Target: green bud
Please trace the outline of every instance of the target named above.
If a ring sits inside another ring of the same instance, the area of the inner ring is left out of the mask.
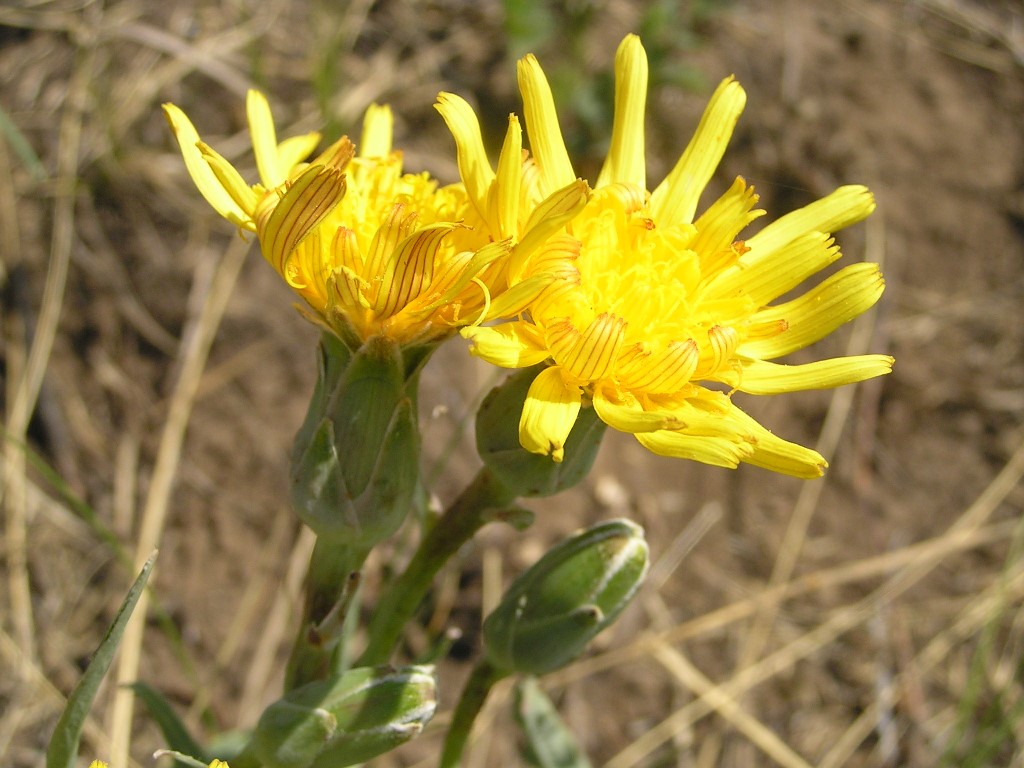
[[[519,438],[519,422],[527,392],[542,366],[535,366],[517,372],[491,391],[484,400],[476,416],[476,433],[477,447],[481,458],[496,478],[517,496],[549,496],[575,486],[588,474],[598,451],[606,426],[597,416],[594,408],[586,407],[581,410],[564,446],[564,461],[556,462],[547,456],[532,453],[522,448]]]
[[[401,346],[386,337],[373,337],[354,353],[334,338],[325,334],[320,349],[318,380],[306,419],[298,434],[292,456],[292,503],[299,517],[319,535],[345,539],[350,545],[368,548],[391,535],[401,525],[411,507],[419,476],[419,436],[415,410],[415,375],[407,378]]]
[[[596,635],[611,623],[629,602],[647,573],[648,551],[641,527],[627,520],[616,520],[597,525],[557,545],[512,583],[498,606],[486,619],[483,629],[488,661],[495,667],[507,673],[516,672],[540,675],[556,670],[576,658]]]
[[[418,735],[433,715],[436,708],[436,685],[432,666],[410,666],[398,669],[387,667],[367,667],[355,669],[301,686],[268,707],[261,716],[254,733],[254,749],[256,756],[266,768],[340,768],[365,761],[390,750]]]

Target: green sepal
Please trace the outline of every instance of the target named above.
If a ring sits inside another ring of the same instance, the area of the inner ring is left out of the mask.
[[[409,666],[404,668],[378,667],[358,668],[301,686],[268,707],[259,720],[254,735],[254,753],[266,768],[340,768],[362,762],[395,748],[420,733],[436,710],[436,685],[432,666]]]
[[[479,455],[493,474],[517,496],[534,497],[552,495],[575,486],[588,475],[595,459],[606,428],[592,407],[583,407],[564,445],[564,461],[554,462],[551,457],[532,453],[522,448],[519,439],[519,422],[530,385],[544,366],[535,366],[518,371],[492,390],[485,398],[476,416],[476,438]]]
[[[648,567],[648,550],[641,527],[627,520],[616,520],[597,525],[557,545],[513,582],[494,611],[488,616],[483,626],[487,658],[499,670],[540,675],[556,670],[576,658],[593,638],[613,621],[629,602],[642,582]]]

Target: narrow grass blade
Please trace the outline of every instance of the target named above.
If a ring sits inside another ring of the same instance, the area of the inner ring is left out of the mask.
[[[516,687],[515,712],[516,718],[526,738],[526,759],[539,768],[591,768],[591,764],[582,751],[550,700],[541,689],[534,677],[526,677]]]
[[[157,555],[155,550],[147,560],[121,606],[114,621],[89,664],[82,678],[69,696],[64,710],[57,723],[47,751],[46,768],[74,768],[83,725],[101,681],[112,661],[126,626],[147,582]]]
[[[6,141],[36,182],[44,180],[47,176],[46,170],[28,141],[4,110],[0,106],[0,134]]]
[[[204,767],[209,758],[202,746],[193,738],[164,695],[147,683],[137,682],[129,686],[143,703],[153,720],[159,728],[167,743],[168,749],[175,757],[178,764],[186,764],[177,756],[181,754],[188,755],[199,760]]]

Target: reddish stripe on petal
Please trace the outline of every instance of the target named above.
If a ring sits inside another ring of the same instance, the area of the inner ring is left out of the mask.
[[[623,386],[636,391],[641,391],[653,394],[668,394],[680,391],[690,380],[697,367],[699,358],[699,347],[694,339],[670,342],[663,350],[634,357],[618,370],[618,378]]]
[[[559,322],[559,331],[555,333],[551,341],[551,349],[554,359],[572,376],[581,381],[595,381],[609,376],[623,342],[626,324],[624,319],[611,313],[601,313],[591,323],[582,334],[568,321]]]

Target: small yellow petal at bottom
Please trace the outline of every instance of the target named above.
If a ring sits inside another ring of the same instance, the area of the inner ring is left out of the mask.
[[[581,409],[582,390],[578,386],[566,385],[559,367],[553,366],[541,371],[530,386],[524,405],[519,427],[520,444],[528,451],[551,456],[554,461],[561,462],[564,456],[564,445]]]
[[[505,368],[515,368],[528,367],[544,361],[551,355],[537,333],[536,328],[530,324],[519,322],[508,322],[492,327],[469,327],[462,329],[461,334],[473,344],[472,353],[490,363]]]

